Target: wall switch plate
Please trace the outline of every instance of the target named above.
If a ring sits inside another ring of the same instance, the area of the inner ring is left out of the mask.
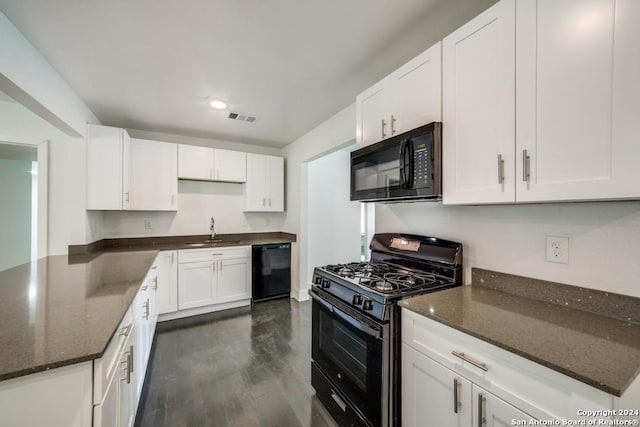
[[[551,262],[568,264],[569,260],[569,238],[560,236],[546,236],[546,261]]]

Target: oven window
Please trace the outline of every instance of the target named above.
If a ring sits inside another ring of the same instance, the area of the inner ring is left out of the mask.
[[[352,382],[362,391],[366,391],[367,369],[367,342],[352,332],[341,324],[336,322],[325,312],[321,311],[319,316],[320,324],[320,335],[319,346],[324,355],[339,367],[340,371],[349,377]]]

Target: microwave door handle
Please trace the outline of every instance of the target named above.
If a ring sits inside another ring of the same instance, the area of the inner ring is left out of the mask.
[[[413,146],[413,141],[410,139],[406,140],[404,145],[403,162],[404,176],[403,183],[403,187],[408,189],[413,187],[414,168],[413,153],[414,153]]]
[[[407,140],[402,139],[400,143],[399,163],[400,181],[401,188],[405,188],[405,184],[406,180],[405,175],[405,160],[406,144]]]

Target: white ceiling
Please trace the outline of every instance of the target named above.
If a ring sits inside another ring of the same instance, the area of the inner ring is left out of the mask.
[[[469,17],[496,0],[195,0],[179,1],[157,0],[19,0],[0,0],[0,9],[70,84],[104,124],[134,129],[278,146],[288,144],[354,101],[357,94],[444,35],[428,40],[423,37],[431,25],[439,31],[458,22],[443,22],[441,8],[455,10],[448,14],[449,21]],[[255,115],[259,119],[254,123],[234,121],[207,106],[208,95],[228,100],[230,111]]]

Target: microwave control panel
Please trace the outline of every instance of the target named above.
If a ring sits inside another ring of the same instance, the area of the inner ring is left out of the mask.
[[[427,188],[432,186],[433,180],[433,158],[432,153],[433,144],[431,138],[422,137],[413,140],[413,149],[414,153],[413,158],[413,164],[414,168],[413,173],[413,188]]]

